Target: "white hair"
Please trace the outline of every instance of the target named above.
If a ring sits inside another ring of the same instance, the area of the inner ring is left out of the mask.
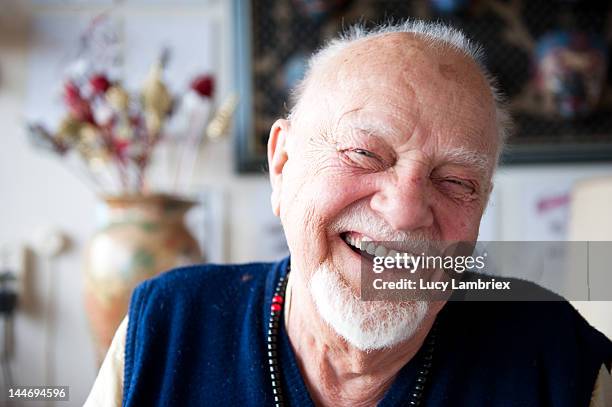
[[[403,302],[383,301],[362,301],[341,278],[338,273],[331,270],[324,264],[319,266],[309,281],[309,290],[312,298],[322,319],[341,337],[357,349],[364,351],[371,351],[389,348],[410,338],[416,333],[426,316],[429,309],[429,303],[422,301],[407,301]]]
[[[458,29],[439,22],[427,22],[419,20],[408,19],[398,22],[391,22],[371,28],[367,28],[361,23],[351,26],[337,37],[329,41],[321,48],[312,55],[308,61],[306,72],[304,77],[292,91],[292,106],[289,113],[289,119],[294,119],[301,107],[302,97],[312,73],[315,68],[323,66],[332,59],[356,41],[394,33],[406,33],[413,34],[423,39],[426,46],[436,49],[450,48],[464,54],[476,63],[487,82],[495,102],[496,112],[496,124],[499,142],[497,161],[512,127],[512,122],[503,96],[499,90],[495,79],[486,68],[484,62],[484,53],[482,47],[468,38],[463,32]]]
[[[343,276],[337,265],[323,263],[318,266],[308,282],[309,292],[320,316],[335,333],[357,349],[368,351],[389,348],[410,338],[417,332],[430,309],[431,303],[426,301],[362,301],[360,297]],[[330,230],[338,233],[348,230],[364,230],[370,236],[374,236],[381,241],[391,241],[401,245],[401,250],[414,253],[427,252],[432,248],[439,249],[436,236],[414,231],[409,232],[396,230],[370,209],[366,201],[361,200],[344,209],[330,226]]]

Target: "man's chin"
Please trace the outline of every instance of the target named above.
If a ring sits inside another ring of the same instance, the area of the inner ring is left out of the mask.
[[[352,288],[337,274],[325,266],[321,266],[312,276],[309,285],[310,294],[321,318],[330,326],[335,333],[359,350],[368,351],[389,348],[412,337],[421,325],[428,311],[428,303],[419,301],[411,302],[361,301]]]

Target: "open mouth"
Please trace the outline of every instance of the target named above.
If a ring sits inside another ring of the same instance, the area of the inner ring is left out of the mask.
[[[352,250],[356,253],[366,258],[371,259],[374,257],[393,257],[397,255],[398,251],[385,247],[383,244],[373,241],[373,239],[365,235],[353,231],[341,233],[341,236],[344,241],[349,247]]]
[[[387,247],[393,245],[398,247],[402,244],[399,242],[378,242],[363,234],[352,231],[340,233],[341,238],[353,252],[357,253],[363,259],[373,262],[375,257],[390,257],[395,258],[399,255],[403,260],[406,267],[412,267],[414,258],[412,253],[401,251]]]
[[[352,251],[361,256],[364,255],[368,255],[367,251],[363,250],[361,250],[361,241],[357,239],[359,238],[354,237],[352,233],[350,232],[345,232],[340,235],[342,239],[345,243]]]

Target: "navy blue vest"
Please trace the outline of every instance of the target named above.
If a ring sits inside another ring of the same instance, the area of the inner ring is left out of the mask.
[[[204,265],[177,269],[145,282],[135,290],[130,304],[128,332],[126,341],[123,406],[272,406],[272,395],[265,344],[267,323],[272,295],[279,277],[285,274],[288,258],[276,264]],[[567,407],[588,406],[595,380],[602,363],[609,364],[612,359],[612,343],[592,327],[566,302],[449,302],[439,314],[439,332],[430,380],[425,397],[425,406],[544,406]],[[279,353],[285,397],[290,406],[311,406],[312,402],[302,378],[286,332],[281,328]],[[379,406],[403,406],[413,383],[418,356],[402,368]]]

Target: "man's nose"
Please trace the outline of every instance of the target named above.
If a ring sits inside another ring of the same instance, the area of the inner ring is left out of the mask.
[[[431,206],[430,191],[429,192],[430,185],[428,177],[412,173],[410,174],[399,175],[393,179],[388,179],[381,184],[379,189],[372,197],[370,203],[371,208],[382,216],[395,230],[410,231],[428,227],[432,225],[434,220]]]

